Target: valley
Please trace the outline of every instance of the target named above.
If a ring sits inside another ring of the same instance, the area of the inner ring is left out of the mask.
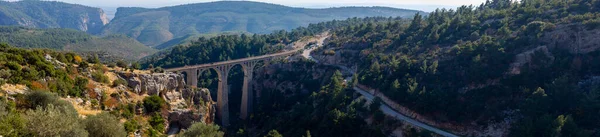
[[[451,2],[462,5],[451,9],[442,8],[430,11],[423,11],[374,6],[370,7],[349,7],[313,8],[295,7],[288,2],[268,3],[264,1],[215,1],[171,6],[111,8],[110,17],[100,8],[84,5],[96,2],[97,7],[114,7],[119,4],[137,5],[129,1],[83,2],[27,1],[0,1],[0,137],[43,136],[108,137],[284,137],[443,137],[473,136],[501,137],[600,137],[600,43],[600,0],[492,0],[474,4],[461,1]],[[386,3],[394,5],[408,2],[400,0]],[[157,1],[149,0],[143,5],[151,5]],[[352,1],[340,1],[346,5]]]

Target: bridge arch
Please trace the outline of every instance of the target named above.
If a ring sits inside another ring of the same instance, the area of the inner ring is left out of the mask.
[[[214,69],[217,74],[218,79],[217,94],[217,117],[219,117],[223,126],[229,126],[229,91],[228,78],[232,67],[240,65],[244,74],[244,80],[242,90],[242,95],[240,111],[240,119],[246,119],[252,110],[253,99],[254,95],[251,84],[255,68],[262,62],[266,65],[270,63],[271,60],[285,58],[296,54],[301,49],[294,49],[296,50],[287,51],[280,53],[259,56],[233,60],[213,63],[190,66],[185,66],[183,67],[166,69],[167,72],[186,72],[186,83],[191,86],[198,87],[198,80],[203,71]]]

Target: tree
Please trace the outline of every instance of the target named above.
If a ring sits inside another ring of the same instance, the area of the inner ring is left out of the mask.
[[[127,63],[125,61],[121,60],[120,60],[116,62],[116,65],[119,67],[123,68],[127,68]]]
[[[334,92],[334,93],[338,93],[342,91],[344,87],[342,82],[343,80],[343,78],[341,73],[339,70],[335,72],[331,78],[331,83],[329,85],[330,90]]]
[[[358,74],[355,74],[352,76],[351,87],[354,87],[358,85],[359,84],[358,81]]]
[[[568,137],[575,137],[582,136],[581,132],[571,116],[570,115],[564,116],[565,115],[561,115],[557,117],[557,118],[554,122],[554,124],[553,124],[555,128],[553,136],[556,137],[563,137],[561,136]]]
[[[306,133],[307,134],[302,136],[304,137],[311,137],[311,134],[309,130],[307,130]]]
[[[127,134],[123,126],[118,119],[114,116],[110,114],[105,112],[106,113],[101,113],[96,115],[87,117],[84,121],[85,128],[88,132],[90,135],[90,137],[123,137],[127,135]]]
[[[3,135],[9,137],[26,136],[27,132],[25,129],[26,128],[25,121],[20,114],[16,112],[15,104],[11,102],[6,101],[4,98],[0,98],[0,135]]]
[[[127,121],[124,123],[124,127],[126,131],[126,132],[131,133],[137,130],[141,127],[138,122],[134,119]]]
[[[140,63],[136,62],[134,62],[131,64],[131,68],[136,69],[141,69],[141,67]]]
[[[34,134],[34,136],[46,136],[44,137],[53,136],[82,136],[80,137],[88,136],[88,132],[84,128],[84,127],[81,123],[77,113],[72,107],[70,108],[63,106],[55,106],[51,104],[46,107],[39,106],[34,110],[28,110],[25,114],[26,124],[26,128]]]
[[[219,132],[220,128],[218,125],[211,125],[200,122],[192,124],[189,128],[178,135],[180,137],[222,137],[224,136],[224,132],[220,131]]]
[[[160,111],[160,109],[164,106],[165,102],[162,98],[156,95],[154,95],[144,98],[143,103],[143,105],[145,109],[148,114],[155,112]]]
[[[153,129],[157,130],[159,132],[163,132],[165,127],[164,124],[166,121],[159,113],[155,113],[148,121],[150,125],[151,125]]]
[[[31,109],[34,109],[40,107],[45,108],[50,105],[54,105],[53,106],[62,108],[63,107],[70,107],[72,108],[71,104],[65,101],[59,99],[59,97],[55,94],[49,92],[37,91],[31,91],[30,93],[26,95],[26,106]]]
[[[88,62],[91,63],[95,64],[100,63],[100,61],[98,57],[98,55],[94,54],[93,56],[89,57],[88,58]]]
[[[264,136],[266,137],[284,137],[276,130],[272,130],[270,131],[269,131],[267,135]]]

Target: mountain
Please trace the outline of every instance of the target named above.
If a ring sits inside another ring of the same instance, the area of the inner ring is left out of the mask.
[[[10,2],[0,1],[0,25],[14,25],[38,28],[69,28],[92,33],[99,33],[105,24],[106,25],[109,21],[104,13],[102,9],[67,3],[44,1],[35,1],[25,0],[27,1]]]
[[[70,29],[62,29],[58,28],[48,29],[39,29],[11,26],[0,26],[0,43],[7,43],[17,47],[28,48],[44,48],[80,52],[104,52],[111,56],[123,58],[130,60],[136,60],[140,58],[156,52],[157,51],[140,43],[135,40],[122,35],[113,35],[102,37],[93,36],[84,32]]]
[[[102,33],[103,35],[116,34],[124,34],[136,39],[145,45],[156,46],[168,41],[191,35],[223,32],[230,31],[239,31],[262,34],[270,33],[277,30],[289,30],[314,23],[333,20],[341,20],[353,17],[382,16],[391,17],[410,17],[417,13],[423,13],[420,11],[380,7],[348,7],[338,8],[316,9],[296,8],[279,5],[255,2],[239,1],[218,1],[220,2],[201,3],[159,8],[155,9],[139,8],[118,8],[114,19],[105,28]]]

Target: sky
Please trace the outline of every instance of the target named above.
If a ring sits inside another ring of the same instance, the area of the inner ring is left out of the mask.
[[[255,1],[272,3],[295,7],[316,8],[338,7],[343,6],[386,6],[390,7],[414,9],[427,11],[431,11],[437,7],[444,8],[453,8],[462,5],[471,5],[469,4],[478,5],[486,0],[252,0]],[[73,3],[96,7],[143,7],[152,8],[185,4],[190,3],[210,2],[216,0],[55,0],[69,3]],[[10,1],[17,1],[15,0],[7,0]]]

